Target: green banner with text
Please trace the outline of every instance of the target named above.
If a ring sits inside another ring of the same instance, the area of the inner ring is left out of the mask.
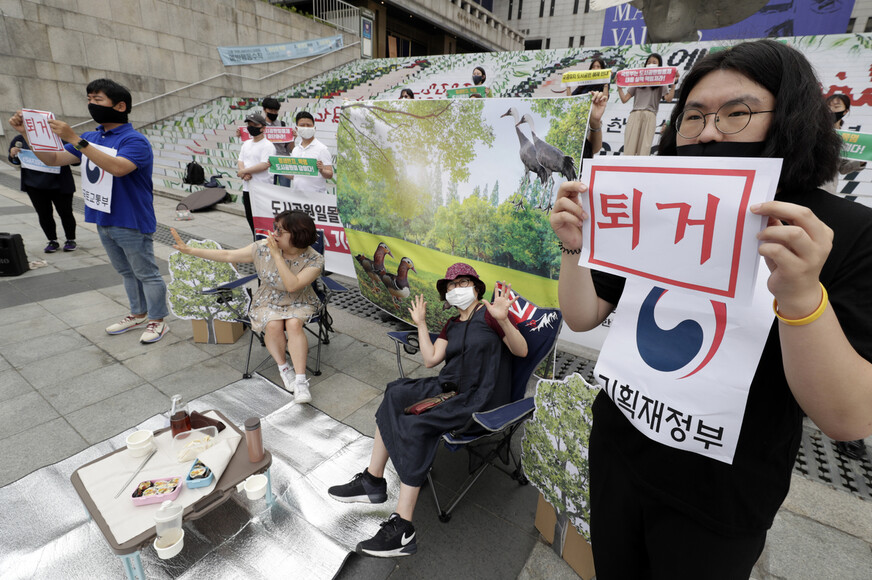
[[[872,134],[844,131],[838,131],[842,138],[845,144],[842,151],[842,158],[864,161],[872,161]]]
[[[270,156],[269,159],[270,166],[269,173],[283,175],[293,175],[314,176],[318,176],[317,159],[280,156]]]

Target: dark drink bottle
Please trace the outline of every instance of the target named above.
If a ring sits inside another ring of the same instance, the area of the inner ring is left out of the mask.
[[[181,432],[191,431],[191,422],[186,403],[184,403],[181,395],[174,395],[172,398],[172,404],[170,414],[170,424],[173,438]]]

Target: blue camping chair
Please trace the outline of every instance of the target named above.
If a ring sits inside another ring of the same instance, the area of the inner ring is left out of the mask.
[[[321,346],[330,342],[329,332],[334,332],[332,326],[332,318],[327,308],[330,300],[334,294],[349,291],[345,287],[322,272],[321,276],[312,283],[312,287],[319,299],[320,304],[317,310],[304,324],[303,329],[317,338],[315,365],[314,369],[309,367],[307,362],[307,369],[315,376],[319,376],[321,372]],[[257,279],[257,274],[252,274],[213,288],[201,291],[202,294],[215,295],[219,304],[226,304],[236,316],[235,320],[251,329],[250,321],[247,312],[241,312],[229,306],[232,302],[231,297],[232,291]],[[247,379],[262,368],[272,359],[268,356],[251,370],[251,357],[255,336],[259,340],[260,344],[265,347],[263,335],[252,331],[250,335],[246,365],[243,378]],[[324,236],[322,230],[318,230],[318,238],[312,247],[321,254],[324,255]],[[315,331],[310,326],[316,326]]]
[[[530,417],[534,409],[534,397],[525,397],[527,384],[536,369],[553,351],[562,321],[562,314],[558,308],[540,308],[520,296],[512,309],[521,313],[517,327],[527,342],[528,355],[523,358],[512,356],[511,384],[511,402],[495,409],[474,413],[468,426],[443,434],[442,438],[444,446],[453,452],[465,448],[469,455],[470,463],[469,475],[449,503],[447,509],[443,509],[432,480],[432,474],[428,472],[428,482],[432,491],[440,521],[448,522],[454,509],[490,465],[494,466],[514,479],[521,485],[529,483],[523,472],[520,460],[511,449],[512,438],[526,419]],[[418,351],[417,331],[394,331],[387,334],[395,342],[398,368],[401,378],[405,376],[402,366],[401,347],[411,355]],[[431,333],[431,340],[436,340],[438,334]],[[495,462],[499,458],[506,468]]]

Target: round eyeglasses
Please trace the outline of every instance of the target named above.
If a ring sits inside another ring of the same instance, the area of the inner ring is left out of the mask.
[[[288,230],[284,230],[278,223],[274,223],[274,228],[273,228],[275,236],[281,236]]]
[[[703,113],[696,109],[685,109],[679,116],[677,122],[677,133],[687,139],[694,139],[702,133],[706,125],[706,117],[713,115],[715,127],[720,133],[728,135],[739,133],[747,127],[753,115],[774,112],[774,110],[758,111],[752,111],[746,103],[740,102],[723,104],[715,113]]]
[[[464,288],[469,287],[474,285],[473,280],[467,279],[460,279],[458,280],[450,281],[446,284],[447,290],[452,290],[456,288]]]

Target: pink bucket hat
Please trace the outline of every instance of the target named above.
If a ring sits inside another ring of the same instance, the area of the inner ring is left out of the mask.
[[[486,291],[486,285],[479,277],[477,273],[473,267],[465,263],[455,263],[448,268],[444,278],[437,281],[436,286],[441,300],[445,300],[445,296],[448,282],[454,280],[459,277],[468,277],[473,279],[479,298],[483,297]]]

